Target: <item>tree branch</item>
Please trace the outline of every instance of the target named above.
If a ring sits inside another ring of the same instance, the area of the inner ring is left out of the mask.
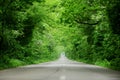
[[[76,22],[80,24],[91,25],[96,25],[100,23],[100,21],[92,22],[94,23],[88,22],[77,20],[75,20]]]

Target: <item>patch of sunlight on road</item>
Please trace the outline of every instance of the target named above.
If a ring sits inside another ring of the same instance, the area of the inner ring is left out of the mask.
[[[66,76],[65,75],[61,75],[63,76],[60,76],[60,80],[66,80]]]

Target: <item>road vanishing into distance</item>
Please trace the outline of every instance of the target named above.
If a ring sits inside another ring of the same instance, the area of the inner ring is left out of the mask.
[[[25,66],[11,69],[1,70],[0,73],[0,80],[120,80],[120,72],[104,68],[97,66],[87,64],[79,62],[73,61],[67,59],[64,54],[61,54],[61,56],[58,60],[51,62],[44,63],[32,65]]]

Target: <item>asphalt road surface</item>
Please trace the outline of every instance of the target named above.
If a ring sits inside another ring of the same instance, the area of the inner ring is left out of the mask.
[[[62,54],[60,58],[56,61],[44,63],[40,64],[32,65],[25,66],[12,69],[1,70],[0,73],[0,80],[120,80],[120,72],[104,68],[92,65],[82,63],[69,60],[63,55],[65,54]]]

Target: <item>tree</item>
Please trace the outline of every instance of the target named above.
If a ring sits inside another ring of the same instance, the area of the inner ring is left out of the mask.
[[[118,66],[115,66],[115,63],[119,61],[118,57],[119,55],[117,51],[119,51],[118,47],[119,45],[119,36],[115,35],[116,34],[120,35],[119,34],[119,0],[115,1],[105,0],[107,1],[99,0],[76,0],[78,1],[70,0],[65,0],[67,1],[63,1],[62,6],[63,4],[65,12],[64,10],[62,17],[63,17],[62,20],[65,24],[69,25],[69,27],[78,28],[75,30],[79,32],[79,33],[75,33],[75,35],[77,34],[77,36],[72,39],[73,41],[73,47],[68,55],[71,55],[68,57],[72,57],[73,59],[85,61],[86,62],[95,64],[103,66],[111,66],[117,69],[119,69]],[[117,49],[116,47],[115,45],[117,45]],[[68,15],[69,13],[69,17]],[[102,64],[103,63],[105,64]]]

